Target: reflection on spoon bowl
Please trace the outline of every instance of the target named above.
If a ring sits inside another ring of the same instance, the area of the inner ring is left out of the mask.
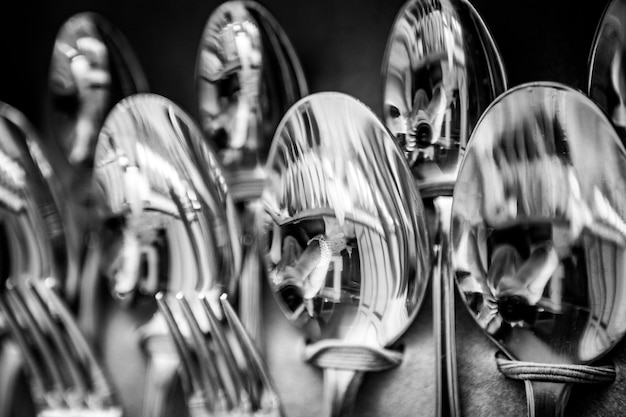
[[[588,89],[588,94],[609,116],[621,137],[623,142],[626,138],[626,74],[624,64],[626,63],[624,55],[626,48],[626,2],[622,0],[613,0],[607,7],[601,20],[598,25],[589,60]]]
[[[204,132],[218,150],[218,156],[228,176],[228,181],[235,201],[259,198],[264,177],[262,168],[265,162],[271,138],[281,118],[288,108],[307,93],[307,87],[299,61],[288,38],[274,17],[262,6],[255,1],[235,1],[224,2],[212,13],[205,27],[198,53],[196,78],[201,122]]]
[[[261,243],[271,286],[286,316],[303,331],[310,342],[334,342],[376,347],[388,346],[401,336],[415,317],[424,298],[430,269],[430,251],[420,196],[414,185],[402,153],[374,114],[356,100],[338,93],[321,93],[304,98],[291,108],[279,126],[268,157],[267,170],[268,176],[262,198],[265,209]],[[327,415],[338,416],[352,407],[344,396],[356,372],[330,368],[325,371],[325,387],[330,394],[325,398]]]
[[[94,13],[80,13],[69,18],[59,30],[55,43],[50,66],[49,85],[49,95],[46,109],[51,139],[60,149],[65,160],[74,168],[91,169],[98,132],[109,110],[122,98],[135,93],[148,90],[146,79],[134,53],[123,35],[109,22],[103,17]]]
[[[237,235],[237,223],[220,168],[209,148],[205,148],[200,161],[191,151],[191,142],[198,142],[202,135],[194,123],[179,107],[162,97],[151,94],[138,94],[121,101],[108,117],[99,136],[94,173],[94,192],[100,214],[106,221],[105,233],[109,239],[105,249],[111,262],[104,262],[110,269],[114,284],[114,293],[121,298],[131,296],[138,290],[145,294],[155,295],[159,290],[168,289],[175,292],[185,290],[235,292],[238,272],[239,249],[237,241],[232,239]],[[198,167],[199,161],[204,163],[202,170]]]
[[[566,87],[548,83],[536,83],[518,87],[501,96],[485,114],[474,131],[454,192],[452,227],[453,266],[458,286],[471,313],[482,328],[510,357],[522,361],[552,364],[587,364],[593,362],[613,347],[624,336],[626,286],[621,272],[626,254],[626,154],[616,133],[602,112],[585,96]],[[533,382],[536,412],[542,415],[561,415],[565,407],[569,385]]]

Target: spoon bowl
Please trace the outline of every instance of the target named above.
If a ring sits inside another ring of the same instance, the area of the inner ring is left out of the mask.
[[[233,198],[237,204],[242,222],[242,234],[243,258],[239,312],[245,327],[255,340],[261,341],[261,281],[262,268],[259,255],[255,224],[265,173],[263,168],[272,137],[280,119],[290,106],[307,93],[307,87],[300,64],[288,38],[276,20],[264,7],[253,1],[227,1],[215,9],[205,26],[199,48],[196,67],[196,82],[201,124],[208,143],[215,147]],[[198,155],[202,155],[205,142],[202,138],[192,145]]]
[[[626,202],[624,188],[626,154],[617,134],[601,110],[582,94],[561,85],[549,83],[534,83],[518,87],[502,95],[486,112],[474,131],[454,191],[452,211],[452,261],[457,285],[470,312],[481,327],[508,356],[515,360],[548,364],[590,364],[608,352],[626,333],[623,302],[626,290],[621,272],[626,246]],[[531,382],[527,392],[532,415],[562,415],[566,403],[569,384]]]
[[[288,111],[276,132],[266,166],[268,177],[262,197],[265,213],[262,221],[261,246],[271,287],[281,308],[289,320],[301,329],[310,344],[336,343],[378,348],[389,346],[401,336],[418,313],[428,284],[430,250],[419,193],[412,183],[403,155],[373,113],[358,101],[339,93],[318,93],[301,100]],[[358,372],[330,367],[325,369],[326,413],[333,416],[349,413],[351,396],[357,388],[352,383]]]
[[[54,46],[49,73],[49,93],[46,110],[50,135],[49,139],[60,151],[62,159],[73,169],[91,170],[98,133],[107,114],[118,101],[125,97],[148,89],[146,78],[133,51],[121,32],[102,16],[91,12],[77,14],[69,18],[58,31]]]
[[[288,38],[274,17],[262,6],[256,2],[235,0],[223,3],[212,13],[205,27],[199,48],[196,67],[196,79],[202,129],[211,143],[216,147],[219,159],[225,170],[234,201],[245,201],[259,199],[264,179],[263,169],[272,136],[281,118],[288,108],[307,93],[306,83],[300,63]]]
[[[626,2],[622,0],[613,0],[608,5],[598,25],[590,54],[587,93],[608,115],[623,141],[626,139],[626,81],[624,67],[624,53],[626,49]]]
[[[59,185],[55,180],[53,171],[41,148],[40,142],[33,128],[21,113],[7,104],[0,103],[0,157],[2,161],[2,224],[5,255],[1,266],[3,281],[9,277],[18,282],[28,279],[52,277],[62,286],[77,274],[77,259],[73,257],[71,249],[75,243],[67,233],[60,213],[64,206]]]
[[[108,116],[100,133],[95,155],[93,190],[95,205],[104,225],[102,232],[103,250],[102,272],[109,280],[113,296],[145,320],[137,323],[140,328],[139,337],[131,342],[127,350],[143,348],[142,353],[148,356],[143,415],[149,417],[168,415],[168,399],[175,382],[180,359],[172,343],[165,318],[158,313],[146,320],[145,309],[157,307],[154,296],[160,293],[167,295],[178,294],[197,301],[191,307],[194,312],[200,309],[199,294],[216,309],[216,315],[221,316],[220,296],[225,293],[236,298],[238,284],[240,257],[237,220],[218,162],[207,146],[199,157],[191,151],[191,144],[199,142],[202,133],[189,116],[171,101],[153,94],[139,94],[127,98],[118,103]],[[208,323],[200,322],[201,331],[208,332]],[[176,310],[174,314],[181,318],[182,311]],[[136,381],[119,381],[120,385]],[[207,317],[204,313],[195,316]]]
[[[403,150],[425,203],[435,254],[433,273],[432,297],[434,305],[433,330],[436,347],[437,363],[436,386],[442,413],[447,390],[448,408],[452,416],[461,414],[456,361],[454,279],[448,270],[449,228],[451,213],[451,197],[458,170],[470,136],[479,118],[494,99],[506,90],[507,82],[503,64],[496,46],[480,15],[468,1],[456,0],[410,0],[400,9],[390,32],[382,68],[384,122]]]
[[[451,194],[468,139],[481,114],[494,99],[506,89],[507,82],[503,64],[496,46],[482,19],[469,2],[462,0],[409,0],[399,11],[390,33],[382,68],[383,90],[383,120],[403,150],[423,197],[447,195]]]

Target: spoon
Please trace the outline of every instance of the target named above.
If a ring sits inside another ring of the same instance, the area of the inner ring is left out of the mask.
[[[45,110],[47,133],[45,150],[55,170],[55,176],[68,197],[67,209],[62,212],[68,226],[68,233],[79,243],[75,250],[80,258],[80,272],[67,281],[65,296],[73,302],[80,300],[78,307],[79,321],[84,332],[93,339],[98,333],[95,306],[99,304],[99,295],[96,286],[101,243],[94,224],[90,203],[89,193],[97,135],[110,109],[122,98],[148,89],[146,78],[131,47],[120,31],[101,15],[89,12],[74,15],[64,22],[57,34],[49,68],[48,93],[45,104]]]
[[[103,232],[103,274],[109,278],[113,295],[124,304],[141,308],[147,298],[154,305],[157,292],[188,295],[190,299],[197,299],[202,293],[211,305],[220,307],[219,296],[224,293],[235,295],[239,271],[240,257],[237,241],[238,231],[233,209],[216,159],[204,148],[204,160],[210,162],[200,169],[189,145],[198,141],[201,133],[190,117],[171,101],[153,94],[139,94],[124,99],[110,112],[99,135],[95,156],[93,194],[99,214],[105,225]],[[168,415],[167,404],[168,394],[176,378],[178,356],[171,343],[165,319],[158,312],[140,330],[141,342],[150,357],[143,414],[147,416]],[[200,323],[205,331],[208,323]],[[191,308],[201,308],[199,303]]]
[[[86,12],[77,14],[69,18],[58,31],[54,46],[49,73],[49,95],[46,108],[51,141],[60,149],[63,160],[69,164],[69,169],[91,171],[97,136],[108,111],[122,98],[148,89],[146,78],[133,51],[121,32],[102,16],[94,13]]]
[[[325,346],[380,349],[393,343],[403,334],[417,314],[426,292],[430,263],[430,248],[419,193],[412,183],[405,160],[390,136],[372,112],[354,98],[338,93],[317,93],[301,100],[289,110],[279,125],[271,147],[266,168],[268,175],[262,197],[265,213],[262,221],[261,246],[271,287],[286,317],[302,331],[312,350]],[[325,416],[349,415],[363,372],[336,364],[324,368]]]
[[[506,355],[515,360],[545,364],[583,365],[592,363],[610,350],[624,336],[626,286],[621,271],[626,246],[625,151],[617,134],[602,111],[582,94],[562,85],[544,82],[519,86],[502,95],[486,112],[473,132],[453,195],[452,220],[452,262],[458,288],[472,316],[491,339]],[[571,383],[533,381],[525,381],[529,416],[560,416],[564,414]]]
[[[398,13],[389,36],[382,67],[384,122],[402,148],[408,161],[414,178],[425,201],[427,215],[434,217],[430,221],[435,253],[433,275],[434,330],[439,364],[437,379],[438,398],[444,399],[444,385],[448,390],[448,413],[460,415],[456,369],[454,318],[453,276],[447,270],[448,263],[449,227],[452,191],[461,161],[471,133],[483,112],[496,97],[506,90],[506,75],[498,50],[482,18],[469,2],[461,0],[412,0],[405,3]],[[441,408],[437,414],[445,413]]]
[[[254,225],[260,195],[265,177],[264,166],[272,136],[283,114],[299,99],[307,94],[307,88],[302,69],[291,43],[275,18],[259,3],[252,1],[227,1],[216,8],[207,21],[199,47],[196,68],[196,81],[201,125],[208,141],[216,150],[233,199],[238,205],[243,228],[244,262],[241,286],[240,316],[246,328],[255,340],[260,341],[260,303],[261,291],[259,277],[261,271]],[[204,145],[199,142],[196,147]]]
[[[607,7],[598,25],[589,60],[588,94],[608,115],[623,141],[626,137],[626,73],[623,65],[624,61],[624,53],[626,42],[626,32],[624,28],[626,24],[626,2],[618,0],[613,0]]]
[[[7,239],[5,247],[8,257],[2,262],[3,278],[11,277],[17,282],[35,277],[54,277],[61,286],[69,274],[75,273],[77,266],[77,259],[72,256],[71,248],[59,208],[64,205],[56,203],[62,200],[60,192],[54,181],[52,169],[40,147],[40,142],[32,126],[20,112],[5,103],[0,103],[0,156],[2,160],[0,174],[3,178],[2,185],[3,233]]]
[[[55,294],[64,284],[68,276],[77,271],[77,262],[60,211],[64,206],[51,167],[40,146],[40,141],[31,125],[19,111],[4,103],[0,103],[0,200],[0,284],[0,301],[2,313],[2,329],[11,328],[12,341],[19,346],[21,357],[17,367],[24,367],[36,408],[45,407],[48,400],[47,393],[54,390],[53,386],[72,386],[66,392],[69,401],[69,394],[76,395],[75,400],[90,394],[94,403],[112,405],[111,391],[100,367],[61,297]],[[15,390],[19,374],[3,374],[7,379],[0,384],[0,416],[8,416],[14,403],[24,407],[24,395]],[[18,333],[34,325],[43,333],[37,333],[53,339],[51,343],[39,343],[41,339],[19,343]],[[55,303],[54,313],[64,325],[63,330],[58,330],[46,308]],[[116,415],[117,408],[110,408],[111,416]],[[41,355],[32,360],[29,352]],[[15,307],[15,300],[19,300],[20,312]],[[98,378],[86,383],[85,378]],[[9,317],[19,317],[13,322]],[[25,315],[30,321],[25,324]],[[68,339],[59,339],[61,334]]]

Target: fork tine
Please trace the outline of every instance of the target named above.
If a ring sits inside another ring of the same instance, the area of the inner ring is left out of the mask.
[[[217,352],[217,357],[224,360],[218,360],[218,364],[226,367],[222,374],[226,377],[222,380],[228,381],[230,389],[231,398],[234,406],[239,405],[243,411],[251,410],[250,397],[249,392],[235,358],[227,340],[226,335],[209,302],[205,295],[200,295],[199,298],[208,319]]]
[[[195,350],[199,357],[202,366],[199,366],[199,372],[204,384],[204,392],[209,395],[208,399],[211,404],[215,404],[216,399],[219,398],[218,389],[215,383],[219,384],[219,375],[216,368],[211,354],[208,347],[206,339],[188,302],[182,293],[178,293],[175,298],[178,302],[189,326],[195,346]]]
[[[90,390],[90,400],[94,400],[98,403],[92,405],[98,407],[109,407],[115,404],[111,387],[108,382],[103,369],[98,362],[92,349],[79,327],[74,317],[64,302],[54,289],[55,285],[54,280],[46,279],[42,288],[36,288],[37,291],[45,291],[46,297],[50,302],[68,337],[67,340],[83,367],[84,371],[89,378]]]
[[[26,328],[32,336],[34,344],[42,356],[43,362],[51,378],[54,401],[59,402],[64,401],[64,383],[61,370],[52,349],[38,325],[32,313],[25,303],[19,292],[11,281],[7,281],[6,285],[7,301],[14,311],[22,317]]]
[[[28,280],[24,288],[17,288],[17,292],[22,292],[22,298],[29,298],[33,300],[39,312],[45,328],[47,328],[57,352],[60,357],[60,361],[64,367],[68,370],[68,375],[71,382],[70,386],[71,396],[67,396],[67,399],[72,402],[72,405],[78,405],[85,400],[87,389],[87,383],[76,362],[66,343],[66,339],[63,335],[52,314],[49,307],[35,287],[32,281]]]
[[[192,360],[192,355],[187,346],[183,335],[180,330],[164,294],[160,291],[155,297],[159,309],[164,317],[173,339],[183,367],[181,378],[188,393],[197,393],[201,386],[200,379]]]
[[[26,337],[21,328],[13,312],[4,300],[0,295],[0,313],[3,313],[12,336],[18,346],[23,357],[30,376],[30,384],[32,388],[32,393],[37,405],[44,407],[46,403],[45,393],[46,391],[46,382],[45,371],[38,362],[34,353],[26,339]]]
[[[266,410],[278,410],[280,402],[268,373],[265,363],[254,342],[250,336],[234,311],[225,294],[220,297],[220,299],[225,317],[233,334],[238,341],[246,361],[252,369],[261,385],[261,392],[256,400],[259,408]]]

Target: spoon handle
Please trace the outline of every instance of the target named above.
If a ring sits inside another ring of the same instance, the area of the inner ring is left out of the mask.
[[[572,385],[571,383],[562,383],[535,381],[525,381],[528,410],[528,417],[563,417],[567,402]]]
[[[324,368],[324,416],[329,417],[347,417],[351,416],[357,393],[363,379],[364,372],[359,371],[331,368]]]

